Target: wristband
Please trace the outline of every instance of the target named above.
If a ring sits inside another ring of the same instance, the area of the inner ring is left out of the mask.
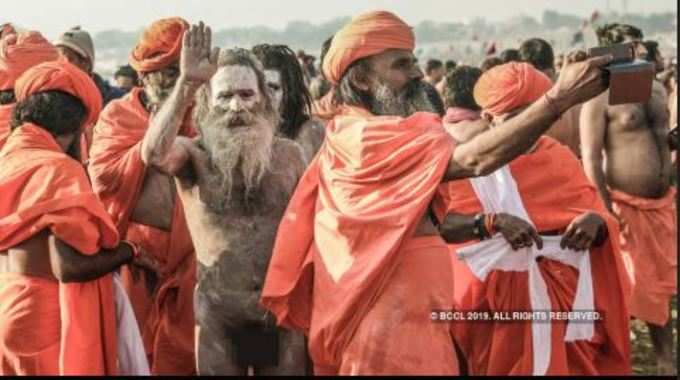
[[[493,236],[496,232],[494,226],[496,215],[497,214],[491,213],[490,214],[486,214],[484,218],[484,225],[489,237]]]
[[[475,214],[473,232],[480,240],[485,240],[488,236],[488,232],[485,227],[484,220],[485,216],[481,213],[480,213],[476,215]]]

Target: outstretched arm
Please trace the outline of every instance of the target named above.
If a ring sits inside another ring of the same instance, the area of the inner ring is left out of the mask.
[[[130,245],[124,243],[120,244],[114,249],[104,249],[93,255],[84,255],[74,249],[51,234],[48,236],[48,243],[50,263],[53,272],[56,278],[61,282],[84,282],[94,280],[112,272],[122,265],[131,263],[133,259],[133,251]]]
[[[219,49],[215,48],[211,52],[211,30],[201,22],[198,26],[194,25],[183,35],[180,63],[180,74],[170,96],[150,122],[150,126],[142,142],[142,160],[148,165],[152,165],[167,173],[172,162],[177,156],[175,141],[190,106],[199,87],[210,79],[217,69],[216,63]]]
[[[606,86],[601,67],[611,61],[611,56],[590,58],[584,61],[585,53],[580,52],[571,54],[570,61],[582,61],[566,63],[556,84],[541,98],[517,116],[494,128],[478,135],[468,142],[458,145],[455,150],[443,181],[487,175],[509,162],[530,148],[544,132],[548,130],[561,114],[573,106],[588,100],[604,91]]]

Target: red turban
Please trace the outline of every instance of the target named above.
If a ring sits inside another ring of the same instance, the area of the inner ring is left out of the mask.
[[[17,102],[23,101],[30,96],[37,93],[53,90],[59,90],[74,96],[82,101],[88,112],[87,119],[84,126],[91,125],[96,121],[102,106],[102,99],[101,94],[94,82],[86,73],[64,59],[51,62],[46,62],[33,67],[27,71],[17,79],[15,87],[15,93]]]
[[[512,62],[494,67],[483,74],[475,85],[474,92],[475,101],[484,110],[493,115],[500,115],[534,102],[547,92],[553,85],[552,81],[544,74],[527,63]]]
[[[8,90],[14,88],[15,82],[21,74],[31,67],[43,62],[56,60],[58,57],[58,53],[55,47],[49,42],[37,31],[31,31],[18,34],[11,33],[5,36],[0,42],[0,90]]]
[[[162,19],[154,22],[146,29],[137,45],[131,53],[129,58],[131,66],[138,72],[147,72],[159,70],[176,60],[180,57],[183,35],[185,31],[189,28],[189,24],[181,18],[175,17]]]
[[[400,49],[413,50],[415,46],[415,38],[411,27],[395,15],[386,11],[373,11],[357,16],[335,34],[323,63],[323,70],[326,77],[330,82],[337,85],[348,67],[354,62],[362,58],[378,54],[390,49]]]

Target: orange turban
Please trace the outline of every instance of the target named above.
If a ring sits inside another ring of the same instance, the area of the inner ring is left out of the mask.
[[[58,57],[58,53],[55,47],[49,42],[37,31],[31,31],[23,33],[17,34],[12,33],[5,36],[0,42],[0,90],[8,90],[14,88],[15,80],[25,71],[31,67],[43,62],[56,60]]]
[[[37,93],[53,90],[59,90],[74,96],[82,101],[88,112],[87,119],[84,126],[92,125],[96,120],[102,107],[102,98],[100,92],[91,78],[84,72],[64,59],[51,62],[46,62],[33,67],[27,71],[17,79],[15,87],[15,93],[17,102],[23,101],[30,96]]]
[[[129,58],[131,66],[138,72],[147,72],[159,70],[176,60],[180,58],[183,34],[189,28],[189,24],[181,18],[176,17],[162,19],[154,22],[146,29],[137,45],[131,53]]]
[[[395,15],[386,11],[373,11],[357,16],[335,34],[323,63],[323,70],[326,77],[331,83],[337,85],[348,67],[359,59],[381,53],[389,49],[400,49],[413,50],[415,46],[415,38],[411,27]]]
[[[500,115],[534,102],[547,92],[553,85],[552,81],[544,74],[527,63],[512,62],[494,67],[483,74],[475,85],[474,92],[475,101],[484,110],[493,115]]]

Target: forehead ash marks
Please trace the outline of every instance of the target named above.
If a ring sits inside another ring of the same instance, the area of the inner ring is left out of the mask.
[[[218,93],[224,91],[233,91],[251,90],[258,91],[258,86],[257,77],[252,68],[245,66],[226,66],[219,69],[213,77],[210,82],[214,93]]]
[[[277,70],[265,70],[264,72],[267,84],[271,86],[272,84],[277,85],[280,89],[281,85],[281,75],[279,71]]]

